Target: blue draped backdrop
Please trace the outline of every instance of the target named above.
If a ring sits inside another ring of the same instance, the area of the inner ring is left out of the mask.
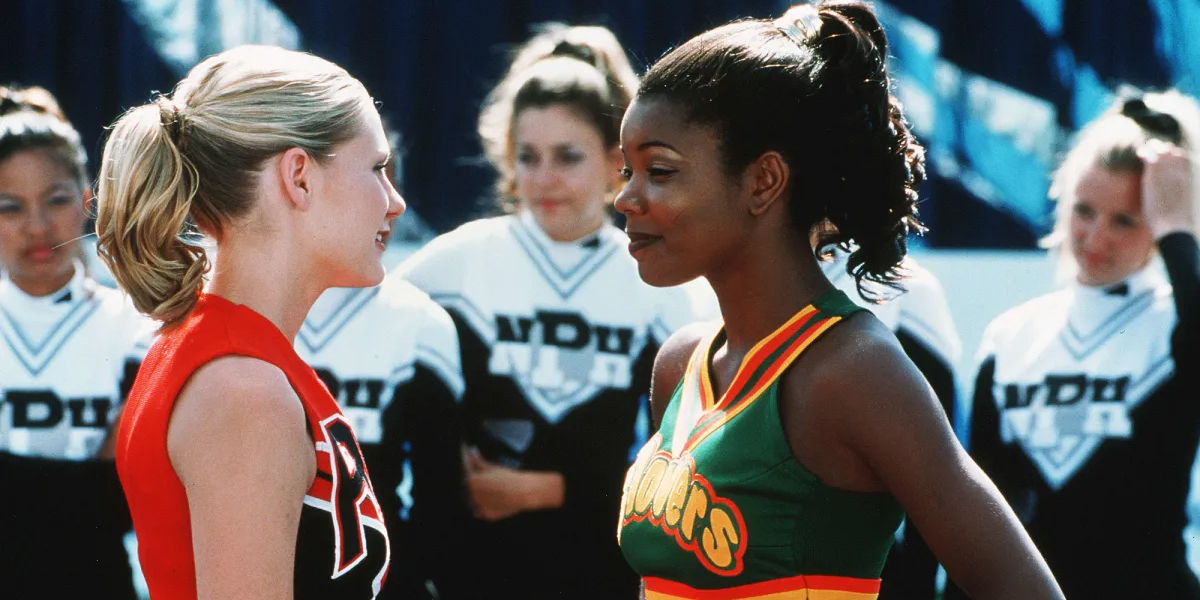
[[[382,111],[404,138],[404,193],[411,206],[440,232],[489,210],[490,172],[482,162],[474,127],[479,103],[501,74],[508,50],[525,38],[534,24],[550,21],[607,25],[617,33],[640,68],[691,35],[741,16],[774,17],[787,7],[778,0],[274,0],[7,0],[0,7],[5,36],[0,42],[0,81],[42,85],[57,95],[84,136],[94,162],[106,127],[125,109],[146,101],[154,90],[168,91],[186,67],[168,53],[144,7],[177,5],[196,12],[192,35],[197,49],[213,49],[215,15],[233,3],[268,5],[295,28],[299,47],[335,61],[360,78],[382,104]],[[920,243],[931,247],[1030,248],[1049,226],[1048,176],[1074,128],[1094,116],[1121,82],[1159,88],[1174,85],[1196,94],[1200,59],[1200,0],[892,0],[876,3],[891,35],[900,97],[905,101],[918,134],[929,147],[932,178],[923,190],[922,214],[931,231]]]

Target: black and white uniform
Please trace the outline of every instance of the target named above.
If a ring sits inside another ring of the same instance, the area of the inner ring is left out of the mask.
[[[961,356],[961,344],[941,283],[910,256],[901,264],[906,276],[901,282],[906,291],[898,296],[897,291],[865,281],[868,290],[890,299],[884,304],[873,304],[865,301],[859,293],[854,278],[846,272],[846,254],[836,251],[834,260],[821,263],[824,272],[836,286],[861,305],[867,308],[894,332],[906,353],[930,383],[951,422],[955,423],[956,391],[954,368]],[[907,521],[897,533],[897,541],[890,553],[882,575],[880,600],[931,600],[936,596],[937,560],[912,524]]]
[[[513,468],[556,472],[565,476],[565,503],[560,509],[525,513],[493,523],[473,521],[472,556],[461,564],[462,575],[478,585],[472,597],[569,598],[636,598],[638,580],[619,552],[615,530],[623,479],[632,455],[646,438],[650,425],[648,394],[653,360],[659,346],[674,330],[693,321],[716,316],[715,298],[704,281],[675,288],[654,288],[641,281],[624,232],[610,225],[574,243],[551,241],[528,213],[473,221],[434,240],[400,266],[397,270],[449,311],[459,329],[467,388],[463,401],[466,437],[487,459]]]
[[[135,310],[131,302],[118,291],[100,286],[86,276],[81,264],[76,264],[74,277],[65,288],[43,297],[28,296],[4,275],[0,275],[0,407],[0,488],[4,490],[0,513],[0,595],[13,598],[58,597],[133,598],[135,594],[129,560],[121,539],[132,527],[113,461],[94,458],[107,438],[156,326]]]
[[[971,454],[1001,490],[1027,528],[1068,598],[1197,598],[1196,581],[1186,564],[1183,538],[1185,502],[1200,429],[1200,396],[1196,390],[1200,367],[1200,273],[1196,240],[1189,234],[1176,233],[1159,241],[1160,257],[1121,284],[1105,289],[1075,285],[1030,301],[1002,314],[988,326],[980,350],[970,437]]]
[[[313,367],[339,404],[359,441],[394,548],[388,580],[379,599],[428,598],[427,581],[446,593],[454,591],[453,566],[460,559],[462,538],[469,513],[463,483],[459,403],[464,389],[456,330],[450,316],[424,293],[396,277],[391,277],[376,288],[339,288],[327,290],[316,302],[296,338],[297,354]]]

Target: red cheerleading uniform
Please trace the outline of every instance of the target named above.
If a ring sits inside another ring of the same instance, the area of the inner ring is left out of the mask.
[[[163,334],[148,353],[124,409],[118,429],[117,468],[129,505],[139,543],[139,557],[150,593],[155,600],[195,600],[197,593],[189,510],[186,492],[168,458],[167,439],[169,420],[176,397],[193,372],[214,359],[228,355],[252,357],[273,364],[284,372],[303,404],[317,460],[317,475],[304,498],[297,539],[294,592],[296,600],[333,598],[357,600],[375,598],[386,579],[390,556],[388,536],[356,437],[332,396],[313,370],[298,357],[290,343],[270,321],[250,309],[214,295],[202,294],[197,305],[182,323]]]

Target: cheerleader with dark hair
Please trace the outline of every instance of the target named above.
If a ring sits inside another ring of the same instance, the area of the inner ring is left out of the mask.
[[[621,136],[628,182],[617,198],[642,280],[654,285],[674,285],[703,276],[710,282],[720,304],[723,322],[689,327],[671,337],[656,356],[652,397],[657,432],[643,448],[626,479],[618,535],[623,553],[644,579],[647,599],[753,598],[868,599],[878,596],[884,562],[906,513],[951,576],[979,599],[1063,598],[1044,562],[1002,497],[960,447],[935,395],[889,327],[837,290],[822,271],[816,256],[834,245],[849,253],[845,263],[861,294],[872,297],[877,285],[899,287],[908,233],[917,228],[915,187],[923,177],[922,150],[909,132],[901,108],[890,97],[886,36],[869,4],[829,0],[794,7],[778,20],[743,20],[705,32],[666,54],[646,74],[624,120]]]
[[[6,483],[0,525],[0,590],[11,597],[67,597],[134,598],[134,591],[128,558],[121,539],[131,526],[113,462],[112,427],[154,330],[152,322],[139,314],[128,299],[116,290],[100,286],[90,277],[80,256],[89,192],[85,153],[78,133],[61,113],[54,98],[42,88],[0,88],[0,342],[0,479]]]

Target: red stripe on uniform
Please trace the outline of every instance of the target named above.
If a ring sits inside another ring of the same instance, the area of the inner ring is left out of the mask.
[[[794,317],[794,321],[786,324],[763,341],[760,346],[754,348],[740,367],[735,379],[722,397],[716,409],[723,410],[736,398],[763,361],[772,355],[794,334],[805,327],[813,317],[820,313],[811,307],[807,307]]]
[[[840,320],[840,317],[830,317],[817,323],[802,334],[787,348],[787,352],[772,364],[762,376],[756,380],[755,384],[744,396],[744,400],[739,401],[736,406],[730,405],[723,411],[715,411],[701,420],[695,432],[689,438],[685,445],[685,451],[691,450],[709,435],[729,421],[755,401],[777,378],[780,373],[787,368],[812,341],[834,323]]]
[[[332,484],[330,481],[318,476],[314,481],[307,494],[312,497],[323,501],[332,502]]]
[[[814,575],[806,577],[809,589],[820,590],[834,590],[870,594],[879,592],[881,585],[881,579],[869,579],[835,576]]]
[[[802,590],[822,590],[869,594],[878,594],[882,580],[835,576],[811,575],[801,575],[720,589],[697,589],[678,582],[652,577],[644,578],[646,591],[695,600],[734,600]]]

